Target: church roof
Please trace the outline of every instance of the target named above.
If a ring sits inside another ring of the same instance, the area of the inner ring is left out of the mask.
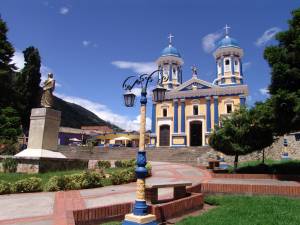
[[[227,35],[226,35],[223,39],[218,42],[217,47],[217,48],[230,47],[235,47],[240,48],[238,43],[236,39],[232,38]]]
[[[185,82],[173,90],[176,91],[180,91],[189,89],[190,86],[194,84],[195,86],[196,84],[199,89],[199,87],[204,88],[211,88],[215,86],[217,86],[209,82],[205,81],[201,79],[199,79],[195,76],[194,78],[194,75],[191,79]]]
[[[181,57],[181,56],[179,52],[176,48],[171,45],[170,45],[163,49],[162,53],[161,51],[161,56],[172,56]]]

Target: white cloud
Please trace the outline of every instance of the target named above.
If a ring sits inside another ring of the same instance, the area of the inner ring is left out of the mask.
[[[23,53],[19,51],[15,51],[14,56],[12,58],[12,62],[15,63],[16,67],[17,67],[17,71],[20,71],[24,66],[25,60],[24,62],[24,57]]]
[[[221,38],[222,34],[222,32],[218,31],[213,33],[208,34],[202,38],[202,46],[205,52],[210,53],[215,49],[217,40]]]
[[[262,95],[267,96],[269,96],[269,90],[266,88],[260,88],[259,91]]]
[[[243,66],[243,70],[245,71],[249,69],[251,67],[252,63],[250,62],[245,62],[241,65]]]
[[[113,61],[112,64],[117,67],[121,69],[130,69],[139,74],[150,73],[157,69],[157,67],[155,63],[153,62],[141,62],[123,61]]]
[[[131,119],[127,116],[121,115],[114,113],[105,105],[82,98],[78,97],[71,96],[67,96],[63,94],[56,93],[57,96],[65,100],[66,101],[77,104],[89,110],[94,113],[99,117],[104,120],[116,125],[128,131],[137,131],[139,130],[140,120],[140,116],[138,116],[134,119]],[[151,127],[151,119],[147,117],[146,120],[146,128],[148,131]]]
[[[65,7],[61,7],[59,11],[60,14],[65,15],[69,13],[69,8]]]
[[[84,40],[83,42],[82,40],[82,45],[85,47],[89,47],[89,46],[94,48],[98,48],[99,47],[98,43],[93,43],[93,42],[88,40]]]
[[[83,46],[88,47],[86,46],[90,45],[90,41],[85,40],[82,42]]]
[[[255,45],[259,47],[264,45],[272,39],[277,33],[281,31],[281,29],[277,27],[273,27],[269,29],[264,32],[261,37],[259,37],[255,43]]]

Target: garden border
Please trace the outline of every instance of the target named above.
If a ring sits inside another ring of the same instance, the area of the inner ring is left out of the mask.
[[[274,179],[278,180],[295,181],[300,181],[300,175],[296,175],[280,174],[237,174],[218,173],[210,172],[212,178],[232,179]]]

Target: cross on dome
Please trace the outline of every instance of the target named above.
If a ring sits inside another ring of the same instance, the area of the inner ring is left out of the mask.
[[[172,45],[172,39],[174,36],[170,33],[168,37],[169,41],[169,45]]]
[[[228,36],[229,34],[229,29],[232,27],[230,27],[226,24],[224,28],[225,30],[225,35]]]

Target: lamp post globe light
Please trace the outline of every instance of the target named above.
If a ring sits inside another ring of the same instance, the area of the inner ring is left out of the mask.
[[[145,196],[145,179],[148,172],[145,166],[147,162],[145,148],[146,117],[147,92],[148,84],[154,80],[154,74],[158,74],[158,79],[156,88],[153,91],[153,101],[160,101],[164,100],[166,89],[162,87],[162,82],[169,78],[163,75],[161,70],[156,70],[150,74],[143,74],[139,76],[130,76],[126,78],[123,84],[123,88],[125,91],[124,98],[124,102],[126,107],[134,107],[135,95],[131,91],[133,87],[137,86],[141,87],[141,97],[140,101],[141,105],[140,110],[140,123],[139,146],[139,150],[137,154],[137,161],[135,170],[137,179],[136,198],[132,214],[126,214],[122,225],[157,225],[155,215],[148,214],[148,207],[146,203]]]

